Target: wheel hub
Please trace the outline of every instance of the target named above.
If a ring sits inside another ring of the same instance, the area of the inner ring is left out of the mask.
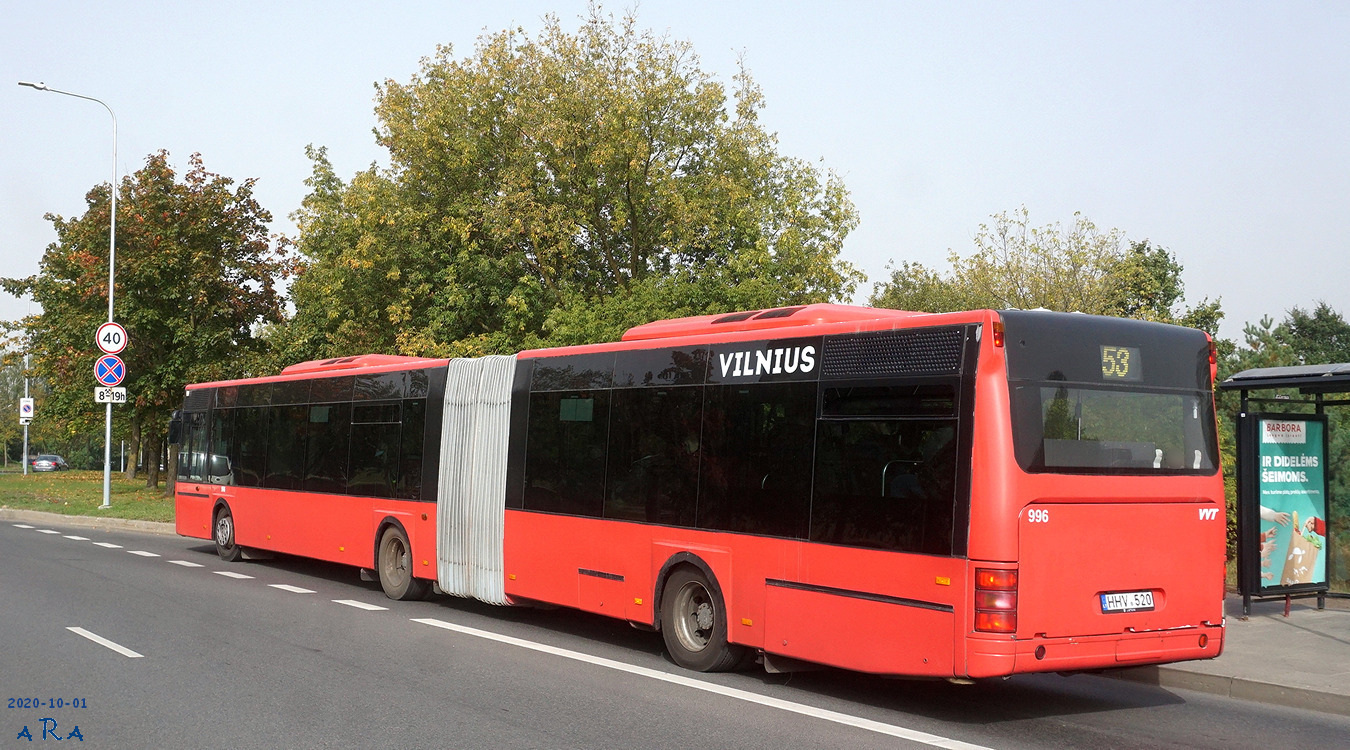
[[[698,605],[695,611],[695,619],[699,630],[707,630],[711,629],[714,623],[713,610],[709,603],[703,602]]]

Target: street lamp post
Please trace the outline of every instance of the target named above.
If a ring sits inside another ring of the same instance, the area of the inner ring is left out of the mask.
[[[115,113],[107,103],[96,98],[52,88],[41,82],[36,83],[20,81],[19,85],[33,88],[40,91],[46,91],[70,96],[95,102],[105,107],[112,119],[112,136],[113,151],[112,180],[110,184],[110,211],[108,301],[108,323],[114,322],[116,202],[118,189],[117,178],[117,123]],[[111,400],[106,406],[105,433],[105,459],[103,485],[103,500],[101,508],[110,508],[111,441],[112,421],[112,405]]]

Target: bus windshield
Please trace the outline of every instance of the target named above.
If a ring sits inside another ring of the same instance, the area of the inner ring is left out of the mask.
[[[1090,316],[1051,316],[1030,312],[1004,313],[1015,447],[1019,464],[1027,471],[1114,474],[1212,474],[1216,469],[1217,448],[1207,337],[1198,330]]]

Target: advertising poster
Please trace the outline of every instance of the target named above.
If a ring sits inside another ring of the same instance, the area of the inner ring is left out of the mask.
[[[1257,481],[1259,508],[1258,545],[1259,555],[1259,586],[1262,591],[1310,585],[1326,585],[1326,524],[1325,421],[1304,419],[1292,415],[1287,418],[1266,416],[1259,419],[1256,427],[1258,468]]]

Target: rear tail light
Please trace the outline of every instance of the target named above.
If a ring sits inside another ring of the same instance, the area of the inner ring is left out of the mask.
[[[1005,332],[1004,325],[1001,321],[997,320],[992,323],[993,343],[994,346],[1000,348],[1004,347],[1005,343]]]
[[[1017,570],[975,569],[975,630],[979,632],[1006,633],[1015,633],[1017,625]]]

